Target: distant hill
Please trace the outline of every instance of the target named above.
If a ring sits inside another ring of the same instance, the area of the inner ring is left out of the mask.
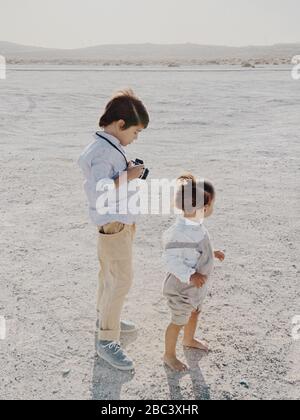
[[[48,49],[38,47],[28,46],[23,45],[9,42],[6,42],[0,41],[0,51],[1,55],[11,56],[16,54],[20,54],[20,55],[32,52],[33,54],[39,52],[43,51]]]
[[[174,45],[142,44],[114,45],[103,45],[78,49],[53,49],[27,46],[6,42],[0,42],[0,55],[4,55],[9,63],[74,63],[85,64],[83,63],[106,64],[167,64],[171,65],[190,64],[237,64],[248,63],[257,64],[272,63],[276,64],[285,63],[290,63],[291,59],[294,55],[300,54],[300,44],[279,44],[271,46],[259,46],[237,47],[215,46],[192,44],[191,43]]]

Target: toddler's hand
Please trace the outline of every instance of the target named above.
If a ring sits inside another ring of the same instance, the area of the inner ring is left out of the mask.
[[[221,260],[219,261],[224,261],[225,257],[225,254],[221,251],[215,251],[214,254],[215,258]]]
[[[202,288],[206,282],[207,280],[207,276],[203,275],[199,273],[196,273],[192,275],[190,279],[190,283],[194,285],[197,288]]]

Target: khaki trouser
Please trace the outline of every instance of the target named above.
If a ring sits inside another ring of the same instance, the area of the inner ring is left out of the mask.
[[[133,246],[133,242],[135,234],[135,225],[125,225],[119,222],[115,222],[99,227],[98,256],[100,264],[99,281],[97,308],[100,314],[99,340],[115,341],[119,341],[120,335],[120,326],[121,314],[125,299],[131,287],[133,279],[133,265],[132,260]]]

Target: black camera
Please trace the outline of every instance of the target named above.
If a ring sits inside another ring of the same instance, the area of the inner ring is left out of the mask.
[[[150,169],[145,168],[141,176],[140,175],[140,179],[145,180],[146,180],[148,176],[150,171],[148,170]],[[138,159],[136,159],[132,161],[134,165],[144,165],[144,161],[143,160],[136,158]]]

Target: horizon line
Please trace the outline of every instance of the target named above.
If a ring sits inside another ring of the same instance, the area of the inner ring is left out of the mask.
[[[300,41],[298,42],[280,42],[269,44],[248,44],[235,46],[231,45],[221,44],[203,44],[195,42],[191,42],[171,43],[173,42],[167,43],[143,42],[139,43],[116,43],[108,44],[110,43],[100,44],[96,44],[83,47],[64,48],[54,47],[48,47],[37,45],[32,45],[20,43],[12,41],[0,40],[0,43],[4,43],[22,47],[31,48],[35,48],[49,50],[72,51],[101,47],[126,46],[141,46],[145,45],[158,46],[180,46],[189,45],[203,47],[231,48],[235,49],[250,48],[257,48],[282,46],[295,45],[300,45]]]

